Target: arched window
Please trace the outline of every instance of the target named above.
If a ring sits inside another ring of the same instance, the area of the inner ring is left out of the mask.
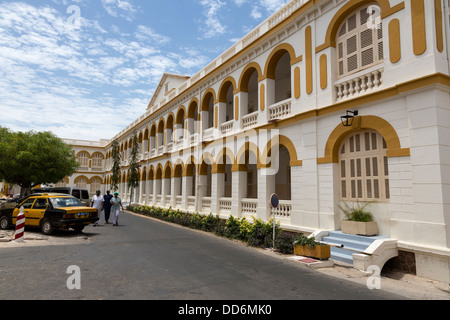
[[[383,48],[383,35],[382,24],[375,25],[376,17],[378,17],[381,11],[378,6],[373,4],[362,7],[348,17],[339,28],[336,41],[337,47],[337,55],[338,77],[343,77],[381,63],[384,59]]]
[[[357,132],[345,138],[339,150],[339,162],[340,192],[341,200],[353,200],[369,201],[376,200],[381,201],[390,199],[389,186],[389,176],[388,159],[386,155],[387,144],[381,135],[378,132],[371,130]]]
[[[87,183],[88,183],[87,179],[83,177],[79,177],[78,180],[77,178],[75,184],[77,188],[81,188],[86,189],[87,187]]]
[[[100,168],[101,170],[103,163],[103,156],[101,154],[97,153],[93,155],[92,167],[95,168]]]
[[[93,195],[97,190],[100,190],[102,182],[100,178],[94,178],[91,180],[90,187],[90,191]]]
[[[89,154],[86,152],[82,152],[78,154],[77,159],[79,163],[81,168],[88,168],[89,164]]]

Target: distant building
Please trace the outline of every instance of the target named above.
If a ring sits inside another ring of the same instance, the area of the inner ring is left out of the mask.
[[[191,78],[165,73],[146,113],[115,136],[123,156],[120,192],[127,201],[208,214],[212,212],[222,216],[257,217],[267,220],[274,216],[286,228],[307,233],[340,230],[342,217],[338,205],[344,202],[374,201],[371,207],[381,235],[398,241],[383,257],[387,261],[393,251],[412,256],[418,275],[450,283],[450,89],[449,64],[450,52],[449,1],[401,0],[330,0],[291,1]],[[111,141],[96,142],[65,141],[73,146],[82,168],[64,183],[89,188],[92,192],[99,188],[107,189],[111,181]],[[141,184],[131,200],[126,185],[132,133],[135,129],[139,134]],[[280,196],[280,207],[271,209],[268,199],[273,192]],[[350,126],[344,126],[340,120],[351,111]]]

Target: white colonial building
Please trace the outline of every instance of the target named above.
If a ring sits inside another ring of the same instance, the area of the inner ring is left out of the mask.
[[[71,142],[82,166],[81,172],[70,179],[69,183],[94,189],[100,184],[105,191],[111,182],[111,143],[117,139],[123,158],[120,192],[125,199],[133,202],[208,214],[212,212],[223,216],[277,218],[285,228],[326,237],[328,232],[340,230],[342,215],[338,204],[373,201],[370,207],[378,224],[380,238],[361,254],[353,255],[354,265],[364,270],[371,264],[382,265],[400,253],[413,255],[417,275],[450,283],[450,30],[449,0],[293,0],[191,78],[166,73],[155,93],[146,113],[108,142]],[[132,134],[136,129],[138,133],[140,149],[140,187],[131,200],[126,185]],[[276,210],[270,206],[269,199],[274,192],[280,196],[280,205]],[[340,119],[348,113],[353,116],[350,126],[344,126]]]

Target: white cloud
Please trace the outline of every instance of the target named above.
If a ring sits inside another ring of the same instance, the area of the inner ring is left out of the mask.
[[[108,14],[112,16],[117,18],[118,17],[123,18],[128,21],[133,21],[136,13],[137,13],[138,9],[136,8],[132,2],[124,0],[101,0],[103,6]]]
[[[212,38],[218,35],[221,35],[227,32],[227,26],[223,25],[219,18],[218,14],[219,14],[221,8],[227,4],[219,0],[201,0],[200,3],[204,8],[203,14],[205,18],[204,22],[204,26],[202,29],[203,34],[202,37],[207,39]]]
[[[258,20],[262,18],[264,14],[263,14],[262,10],[264,9],[265,13],[267,16],[273,13],[284,5],[287,2],[284,0],[258,0],[253,6],[250,15],[253,19]]]
[[[110,138],[144,113],[151,96],[150,94],[159,81],[164,72],[180,73],[180,69],[196,67],[207,59],[201,56],[195,58],[190,54],[174,56],[162,55],[159,46],[167,43],[170,39],[153,31],[150,27],[139,26],[134,33],[114,38],[115,32],[107,33],[96,20],[90,20],[83,16],[79,29],[67,24],[67,14],[47,6],[39,7],[24,3],[5,3],[0,3],[0,88],[0,125],[9,127],[13,130],[49,130],[61,137],[94,140]],[[132,95],[122,93],[131,90]]]
[[[166,43],[170,42],[170,38],[166,36],[157,33],[151,28],[146,26],[140,25],[137,27],[136,38],[139,40],[144,41],[148,41],[156,43],[160,45],[166,44]]]

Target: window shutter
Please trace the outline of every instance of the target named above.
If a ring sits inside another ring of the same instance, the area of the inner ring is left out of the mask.
[[[384,58],[383,45],[383,34],[382,23],[376,28],[371,28],[367,24],[370,17],[368,10],[369,4],[348,17],[343,23],[339,30],[339,34],[336,39],[337,47],[337,73],[340,78],[370,67],[382,62]]]

